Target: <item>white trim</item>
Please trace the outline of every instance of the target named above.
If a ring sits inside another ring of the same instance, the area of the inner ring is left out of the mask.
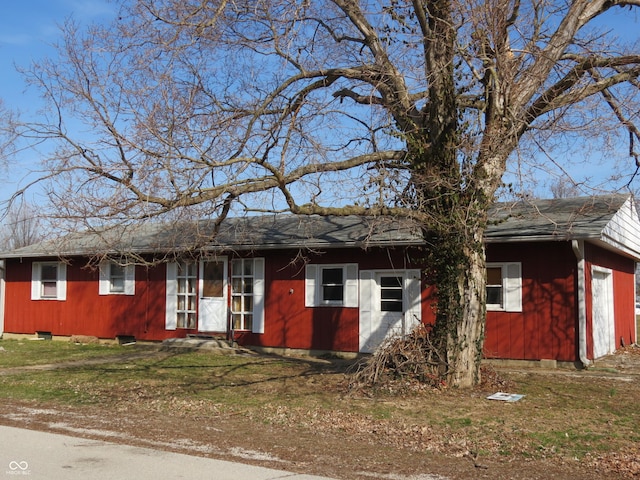
[[[305,267],[305,307],[314,307],[318,305],[317,296],[316,279],[318,275],[318,265],[312,264],[307,264]]]
[[[359,268],[357,263],[349,263],[347,264],[307,264],[305,267],[305,307],[320,307],[324,306],[350,308],[358,308],[359,301],[358,298],[358,272]],[[343,297],[342,301],[324,301],[322,293],[322,272],[326,269],[342,269],[343,291]]]
[[[254,258],[254,271],[253,300],[253,324],[252,333],[264,334],[265,330],[265,278],[265,259],[260,257],[261,258]]]
[[[177,262],[170,262],[166,264],[166,296],[165,319],[165,330],[177,330]]]
[[[379,269],[375,270],[360,270],[359,275],[359,352],[364,353],[373,353],[384,339],[396,334],[407,335],[422,321],[422,312],[421,296],[422,292],[421,271],[417,269],[404,269],[400,270],[390,269]],[[402,284],[403,294],[403,311],[396,313],[401,317],[393,328],[379,322],[382,318],[380,308],[380,289],[379,280],[380,276],[400,276],[404,279]]]
[[[613,281],[613,270],[596,265],[592,265],[591,270],[592,321],[592,330],[593,352],[594,360],[612,352],[616,351],[615,318]],[[594,294],[594,286],[596,274],[600,274],[604,275],[602,282],[604,298],[597,298]],[[606,317],[604,319],[606,323],[602,325],[596,325],[596,311],[603,306],[602,312]],[[604,334],[600,340],[604,340],[605,345],[596,339],[598,334]]]
[[[31,300],[49,300],[66,301],[66,264],[63,262],[49,261],[51,262],[32,262],[32,269],[31,292]],[[46,297],[42,296],[42,287],[41,270],[43,265],[56,265],[56,295],[51,297]]]
[[[421,279],[421,271],[417,269],[415,270],[407,270],[406,272],[405,287],[407,294],[405,298],[407,303],[406,308],[405,321],[408,328],[408,334],[413,328],[421,323],[422,319],[421,315],[422,311],[422,301],[421,294],[422,290]]]
[[[99,266],[99,295],[135,295],[135,265],[129,264],[124,266],[124,288],[123,292],[111,291],[111,268],[114,263],[110,261],[102,261]]]
[[[493,304],[487,303],[486,306],[487,311],[522,312],[522,271],[521,262],[486,262],[486,268],[501,268],[502,284],[502,304]]]

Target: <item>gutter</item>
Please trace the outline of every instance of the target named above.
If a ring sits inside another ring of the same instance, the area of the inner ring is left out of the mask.
[[[591,363],[587,357],[586,321],[586,298],[585,275],[584,241],[572,240],[571,242],[573,250],[577,260],[578,276],[577,280],[578,298],[578,329],[579,351],[579,359],[585,369]]]

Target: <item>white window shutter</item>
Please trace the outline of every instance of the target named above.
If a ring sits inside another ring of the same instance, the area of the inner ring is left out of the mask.
[[[319,304],[316,284],[317,280],[318,266],[316,265],[307,264],[305,268],[305,307],[313,307]]]
[[[505,311],[512,312],[522,312],[522,282],[521,263],[517,262],[506,263],[503,268],[504,280],[503,278],[505,292],[504,293]]]
[[[110,272],[110,262],[104,261],[99,263],[99,295],[108,295],[110,290],[109,284]]]
[[[264,318],[265,308],[264,304],[265,284],[265,258],[254,258],[254,278],[253,293],[254,299],[252,332],[260,334],[264,333]]]
[[[41,298],[41,284],[40,263],[34,262],[32,264],[32,270],[31,293],[31,300],[37,300]]]
[[[176,330],[177,326],[177,264],[174,262],[169,262],[166,266],[166,295],[165,330]]]
[[[411,330],[421,322],[421,270],[407,270],[406,288],[407,309],[406,312],[406,333],[410,333]]]
[[[124,286],[125,290],[124,291],[125,295],[135,295],[135,272],[136,266],[133,264],[126,266],[124,270],[125,279],[124,282]]]
[[[358,264],[347,264],[345,270],[346,270],[345,289],[345,294],[344,307],[358,308]]]
[[[67,286],[67,267],[66,263],[61,262],[57,264],[57,300],[63,301],[66,300]]]

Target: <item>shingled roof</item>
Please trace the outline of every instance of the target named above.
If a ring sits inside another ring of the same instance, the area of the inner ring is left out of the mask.
[[[215,234],[213,221],[202,220],[197,222],[164,224],[145,224],[124,229],[119,227],[97,232],[80,232],[0,254],[0,258],[89,255],[127,252],[143,254],[193,250],[208,251],[274,249],[290,248],[325,249],[339,247],[407,246],[423,244],[421,230],[409,220],[377,217],[268,215],[225,219]],[[599,243],[606,247],[619,249],[636,258],[640,258],[640,226],[632,197],[625,195],[602,196],[498,203],[490,209],[490,220],[485,237],[486,243],[557,240],[587,240]]]

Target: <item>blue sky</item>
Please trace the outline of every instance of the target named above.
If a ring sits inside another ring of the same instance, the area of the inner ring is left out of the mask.
[[[82,23],[107,19],[113,15],[115,7],[106,0],[31,0],[13,1],[3,1],[3,13],[0,17],[0,63],[2,74],[0,78],[0,97],[4,98],[6,103],[12,103],[22,95],[24,88],[22,79],[15,71],[14,65],[26,67],[33,60],[39,59],[51,52],[50,45],[59,38],[59,25],[71,16]]]
[[[115,13],[116,6],[106,0],[4,0],[3,5],[3,13],[0,18],[0,97],[6,106],[34,113],[39,99],[34,92],[26,91],[22,77],[15,71],[15,66],[26,67],[33,61],[53,53],[50,45],[59,39],[59,26],[69,16],[84,24],[97,21],[108,21]],[[34,152],[22,154],[19,165],[14,164],[10,172],[2,172],[4,180],[0,190],[0,201],[7,199],[19,184],[24,184],[26,171],[37,168],[38,155]],[[631,12],[627,9],[618,9],[609,15],[608,23],[612,20],[617,32],[628,40],[637,40],[640,36],[640,13]],[[591,165],[590,170],[611,172],[607,165]],[[621,147],[622,153],[628,149],[627,144]],[[617,158],[623,162],[624,152]]]
[[[16,67],[28,67],[31,62],[52,54],[51,45],[58,40],[60,32],[59,27],[69,16],[82,23],[107,20],[113,17],[116,8],[106,0],[6,0],[2,2],[3,12],[0,17],[0,97],[7,108],[17,108],[26,112],[33,112],[37,107],[38,95],[26,89],[22,76],[16,71]],[[26,172],[37,167],[37,159],[34,153],[22,155],[20,165],[14,165],[8,172],[3,172],[4,180],[0,189],[0,201],[7,199],[23,179]],[[12,181],[7,181],[7,173]]]

